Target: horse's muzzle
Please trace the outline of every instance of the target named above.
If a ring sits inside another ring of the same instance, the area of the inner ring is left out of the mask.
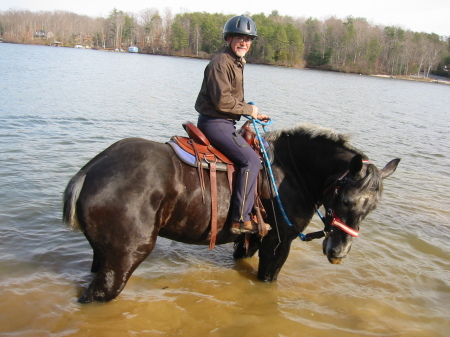
[[[341,263],[343,258],[336,258],[327,256],[328,260],[331,264],[339,264]]]
[[[334,239],[328,236],[323,242],[323,254],[327,256],[328,261],[332,264],[340,264],[350,251],[351,249],[352,240],[343,243],[339,240]]]

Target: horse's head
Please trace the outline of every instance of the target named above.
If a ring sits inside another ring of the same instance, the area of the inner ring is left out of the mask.
[[[354,239],[358,234],[361,221],[366,217],[369,212],[375,209],[382,191],[382,180],[392,174],[395,170],[400,160],[396,159],[389,162],[382,170],[378,170],[375,166],[369,162],[362,159],[361,155],[356,155],[351,160],[348,170],[343,176],[338,179],[325,191],[323,203],[327,212],[326,217],[326,231],[329,233],[323,242],[323,251],[330,263],[339,264],[342,260],[349,252]]]

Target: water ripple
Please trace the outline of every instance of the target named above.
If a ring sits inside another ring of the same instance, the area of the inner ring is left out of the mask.
[[[450,181],[448,92],[446,87],[334,73],[253,65],[246,65],[246,96],[274,118],[276,129],[307,121],[351,134],[354,145],[364,151],[379,168],[395,157],[403,158],[396,173],[385,181],[385,191],[380,205],[363,223],[360,236],[342,265],[330,265],[322,254],[320,242],[305,243],[294,241],[291,253],[275,284],[260,283],[256,280],[257,258],[236,262],[232,259],[232,245],[216,247],[212,253],[205,247],[191,246],[160,239],[150,257],[136,270],[119,299],[108,304],[78,305],[75,301],[89,282],[92,252],[82,233],[72,232],[61,224],[62,193],[69,179],[91,158],[117,140],[128,137],[141,137],[165,143],[172,135],[184,133],[180,123],[198,119],[193,107],[207,61],[157,56],[112,53],[32,46],[0,44],[0,76],[6,85],[3,93],[0,118],[0,199],[0,255],[2,270],[0,277],[0,334],[21,335],[77,336],[158,334],[192,336],[205,335],[220,336],[241,335],[248,330],[247,336],[409,336],[444,336],[450,327],[447,313],[450,300],[449,262],[450,218]],[[46,59],[48,67],[35,67],[35,59]]]

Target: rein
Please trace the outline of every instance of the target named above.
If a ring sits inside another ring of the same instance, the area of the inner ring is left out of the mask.
[[[349,174],[348,170],[332,184],[325,189],[323,193],[324,198],[333,188],[333,199],[330,208],[328,208],[326,216],[322,215],[318,207],[316,207],[316,212],[324,224],[324,229],[320,231],[305,234],[298,230],[296,226],[293,225],[287,216],[281,201],[276,184],[269,158],[265,149],[263,140],[256,124],[257,123],[263,126],[263,130],[267,132],[264,127],[272,124],[272,120],[266,123],[254,119],[250,117],[258,140],[262,146],[260,146],[264,161],[268,171],[272,187],[274,193],[284,219],[287,224],[298,231],[298,237],[303,241],[310,241],[314,239],[318,239],[329,235],[332,229],[332,226],[339,228],[348,234],[354,237],[358,237],[359,233],[358,231],[345,224],[335,213],[334,206],[339,195],[341,186],[344,186]],[[296,170],[298,172],[289,147],[289,151]],[[371,162],[367,160],[363,160],[363,164],[371,164]]]
[[[257,126],[257,123],[263,126],[264,131],[266,132],[264,127],[272,124],[272,120],[266,123],[255,119],[250,117],[249,118],[252,122],[257,138],[261,145],[260,147],[263,157],[265,163],[268,170],[269,176],[273,190],[284,219],[290,227],[296,228],[290,221],[285,211],[280,198],[278,191],[273,173],[268,155],[264,145],[264,143]],[[301,240],[304,241],[306,235],[300,232],[298,235]]]
[[[263,154],[264,161],[266,165],[269,175],[271,183],[272,188],[284,219],[289,226],[296,229],[296,228],[290,221],[285,211],[280,198],[275,180],[269,159],[267,153],[265,149],[264,143],[257,126],[256,123],[262,125],[265,132],[266,132],[264,126],[272,125],[272,120],[266,123],[260,121],[253,118],[249,118],[252,122],[254,127],[257,138],[261,145],[260,147]],[[309,241],[304,233],[300,232],[299,231],[298,236],[302,241]]]

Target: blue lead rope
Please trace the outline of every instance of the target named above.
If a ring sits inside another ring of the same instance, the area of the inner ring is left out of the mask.
[[[264,127],[272,124],[272,119],[267,122],[263,122],[255,119],[251,117],[246,117],[251,120],[258,140],[260,144],[261,151],[262,151],[264,160],[269,173],[270,178],[277,201],[285,221],[291,227],[296,228],[290,221],[285,211],[280,198],[275,180],[268,155],[265,148],[264,143],[257,126],[257,123],[263,126],[264,133],[268,131]],[[301,232],[297,236],[303,241],[308,241],[306,235]]]

